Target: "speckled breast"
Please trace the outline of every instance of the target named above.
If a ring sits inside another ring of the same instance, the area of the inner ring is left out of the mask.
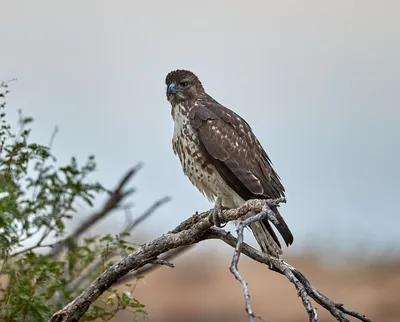
[[[207,160],[203,155],[200,146],[200,141],[197,134],[190,124],[188,116],[188,110],[181,106],[176,106],[173,113],[174,123],[174,133],[172,143],[174,153],[179,157],[184,173],[197,188],[211,200],[214,200],[219,189],[216,180],[215,169]]]

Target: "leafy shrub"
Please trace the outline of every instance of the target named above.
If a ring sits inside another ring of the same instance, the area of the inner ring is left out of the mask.
[[[89,183],[88,177],[96,168],[95,158],[91,155],[82,166],[73,157],[68,165],[57,166],[56,158],[51,153],[52,139],[47,147],[30,141],[32,118],[23,116],[21,112],[17,132],[12,127],[6,117],[6,96],[9,92],[8,83],[2,82],[0,88],[0,248],[0,321],[47,321],[55,311],[59,310],[78,295],[91,280],[108,267],[111,255],[119,254],[124,255],[135,248],[124,240],[130,233],[92,237],[73,242],[55,252],[56,247],[66,243],[66,222],[74,217],[77,203],[93,206],[93,201],[98,194],[107,191],[100,183]],[[128,308],[137,313],[144,314],[143,305],[132,296],[132,292],[121,292],[115,289],[111,289],[90,308],[82,321],[99,320],[107,320],[114,316],[118,310]]]

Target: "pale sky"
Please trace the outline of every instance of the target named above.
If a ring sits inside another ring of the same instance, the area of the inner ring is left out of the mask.
[[[88,154],[96,154],[99,169],[94,177],[107,186],[113,186],[128,168],[140,161],[146,165],[134,182],[139,191],[131,200],[135,204],[134,213],[140,213],[156,199],[168,194],[174,199],[143,225],[142,232],[154,237],[174,227],[196,211],[206,210],[212,206],[184,176],[178,160],[173,154],[171,143],[173,124],[165,94],[165,76],[170,70],[185,68],[197,74],[210,95],[246,119],[269,155],[286,188],[288,201],[280,210],[296,238],[289,252],[300,253],[313,249],[345,252],[364,251],[370,253],[392,252],[400,255],[400,220],[397,200],[400,196],[400,111],[400,21],[400,2],[396,1],[247,1],[70,1],[2,1],[0,13],[0,81],[17,77],[8,100],[8,115],[16,120],[18,109],[35,118],[32,137],[42,143],[47,143],[55,125],[60,128],[53,149],[60,162],[65,162],[73,155],[83,161]],[[97,228],[114,234],[124,225],[124,213],[118,212]]]

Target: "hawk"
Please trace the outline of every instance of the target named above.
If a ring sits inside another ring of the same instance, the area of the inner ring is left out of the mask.
[[[195,74],[187,70],[176,70],[170,72],[166,77],[166,96],[172,107],[171,112],[174,123],[174,129],[172,143],[174,153],[179,157],[184,173],[195,187],[210,200],[215,202],[213,214],[214,225],[219,226],[218,216],[224,208],[237,208],[250,199],[264,199],[284,197],[285,190],[278,175],[273,168],[271,161],[256,137],[248,123],[237,114],[219,103],[206,93],[200,80]],[[263,220],[252,223],[250,227],[256,240],[264,253],[277,257],[282,253],[281,245],[267,218]],[[273,210],[279,223],[274,224],[288,247],[293,241],[293,235],[276,207]],[[248,213],[247,217],[255,214]]]

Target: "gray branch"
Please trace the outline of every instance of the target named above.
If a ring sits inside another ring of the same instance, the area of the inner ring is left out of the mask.
[[[129,220],[123,230],[123,232],[131,232],[145,220],[150,216],[159,208],[163,205],[171,200],[172,199],[168,196],[162,198],[157,201],[150,207],[144,212],[134,220]]]
[[[238,236],[232,261],[230,268],[230,271],[234,274],[235,278],[242,284],[245,299],[245,303],[246,311],[248,314],[250,322],[254,322],[255,315],[251,308],[249,291],[247,283],[244,279],[240,274],[238,270],[238,264],[244,241],[244,229],[254,222],[262,220],[267,217],[272,223],[277,221],[276,217],[274,213],[266,203],[262,209],[259,213],[244,220],[240,222],[237,228],[237,232]],[[305,290],[305,289],[294,276],[295,275],[291,274],[289,280],[293,283],[295,283],[296,287],[299,291],[299,295],[301,296],[303,304],[309,316],[311,322],[317,322],[318,318],[317,311],[313,308]]]
[[[250,295],[247,282],[244,279],[240,274],[238,270],[238,265],[241,252],[244,240],[244,229],[250,225],[250,224],[263,219],[267,216],[266,206],[264,206],[262,211],[258,214],[240,222],[236,230],[238,235],[233,257],[231,263],[230,270],[235,277],[241,284],[243,289],[245,301],[246,312],[248,313],[250,322],[254,322],[254,318],[255,316],[253,311],[251,307],[250,299]]]
[[[79,275],[76,279],[71,281],[66,287],[66,291],[73,291],[79,286],[85,283],[92,272],[97,268],[98,268],[102,261],[107,261],[118,254],[115,252],[111,252],[104,258],[99,258],[91,263],[82,274]],[[171,199],[169,197],[165,197],[155,202],[152,206],[151,206],[141,215],[133,221],[128,223],[127,224],[122,231],[126,233],[127,232],[131,233],[137,226],[156,211],[156,210]],[[167,261],[172,259],[174,257],[160,257],[159,261]],[[154,263],[147,265],[154,267],[159,266]],[[138,274],[129,277],[132,278]],[[126,278],[129,274],[123,277]]]
[[[99,221],[103,219],[115,209],[120,207],[121,202],[125,199],[125,197],[133,192],[133,189],[127,190],[125,187],[132,177],[141,169],[142,165],[138,164],[130,170],[125,175],[118,184],[116,189],[109,193],[110,196],[103,208],[99,211],[94,213],[76,230],[67,238],[59,242],[61,244],[56,244],[57,249],[53,250],[51,253],[53,256],[60,253],[64,247],[69,247],[71,250],[75,245],[75,240],[87,230]],[[76,279],[69,281],[65,289],[68,291],[72,291],[85,284],[92,272],[97,269],[103,260],[109,260],[117,254],[116,252],[110,252],[105,259],[99,258],[93,261]],[[170,200],[170,197],[165,197],[157,201],[135,220],[130,219],[122,230],[123,233],[131,232],[141,223],[155,212],[160,207]],[[65,299],[62,297],[61,292],[56,291],[54,295],[54,300],[56,304],[63,303]],[[65,278],[69,280],[68,270],[66,266],[65,271]],[[160,266],[153,263],[151,266]],[[167,258],[159,260],[168,260]]]
[[[142,275],[147,274],[155,269],[159,267],[160,266],[154,263],[150,263],[150,264],[145,265],[139,269],[130,272],[116,281],[112,286],[112,287],[116,287],[123,284],[127,283],[138,276]],[[169,262],[178,256],[187,251],[191,249],[194,245],[190,245],[186,246],[182,246],[171,250],[159,256],[159,260],[163,261],[167,261]]]
[[[101,210],[91,215],[70,235],[65,239],[58,243],[57,246],[52,249],[51,254],[53,256],[57,255],[66,247],[72,249],[75,245],[75,240],[79,237],[84,233],[90,228],[98,222],[103,219],[113,211],[119,208],[121,203],[126,197],[134,192],[133,188],[124,190],[127,184],[138,171],[142,168],[142,164],[138,164],[127,172],[121,180],[114,191],[109,191],[109,197]]]
[[[235,248],[239,241],[224,230],[213,228],[212,209],[197,216],[187,219],[172,231],[157,238],[143,245],[133,252],[110,267],[96,279],[77,297],[70,303],[51,317],[50,322],[77,322],[85,313],[93,302],[105,291],[121,278],[130,272],[138,270],[151,263],[159,265],[159,256],[173,249],[194,244],[206,239],[215,238],[220,239]],[[371,322],[368,318],[345,308],[341,304],[337,304],[325,296],[313,287],[300,271],[281,260],[262,253],[242,242],[241,252],[253,259],[261,263],[267,264],[271,269],[284,275],[294,284],[301,296],[304,304],[304,297],[310,296],[325,308],[339,321],[348,321],[345,314],[353,316],[364,322]],[[221,224],[238,219],[250,211],[261,212],[265,205],[276,206],[286,199],[278,199],[276,200],[249,200],[240,207],[236,209],[225,210],[221,218]],[[310,315],[309,309],[305,304],[308,314]]]
[[[305,302],[309,302],[304,297],[310,297],[327,310],[335,317],[337,321],[344,322],[351,322],[346,318],[345,314],[352,316],[364,322],[371,322],[371,320],[361,314],[346,308],[342,304],[334,302],[315,288],[301,272],[282,260],[261,252],[257,250],[245,243],[242,244],[241,252],[250,258],[260,263],[266,264],[270,269],[287,277],[288,280],[296,287],[298,294],[301,298],[308,314],[311,317],[312,306],[306,305]],[[220,239],[232,247],[236,247],[238,240],[227,231],[213,227],[209,229],[206,237],[210,239]]]

